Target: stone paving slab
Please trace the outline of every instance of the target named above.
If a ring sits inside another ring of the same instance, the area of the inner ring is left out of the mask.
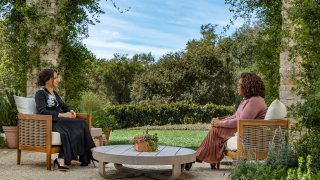
[[[77,161],[73,161],[69,171],[63,172],[57,170],[53,171],[47,171],[45,163],[45,153],[40,153],[34,152],[22,151],[21,165],[16,164],[16,149],[0,149],[0,180],[23,179],[46,179],[50,180],[67,179],[73,180],[84,179],[103,179],[98,172],[98,168],[91,164],[87,167],[81,167]],[[181,179],[188,179],[193,180],[197,179],[202,180],[221,180],[228,179],[228,175],[230,174],[230,170],[232,166],[228,165],[221,165],[219,170],[211,170],[209,163],[195,163],[190,171],[183,171],[182,174]],[[126,178],[127,174],[119,172],[114,168],[113,164],[107,164],[107,174],[110,179],[121,179],[140,180],[144,180],[155,179],[142,175],[137,177],[131,178]],[[155,173],[159,173],[159,177],[165,175],[169,180],[172,172],[168,170],[172,168],[169,166],[141,166],[127,165],[127,167],[139,169],[147,169]],[[58,155],[52,155],[53,160]]]

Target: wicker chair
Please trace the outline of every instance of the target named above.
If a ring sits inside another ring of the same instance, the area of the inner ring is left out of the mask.
[[[273,141],[276,150],[279,148],[280,142],[283,138],[288,141],[287,135],[287,131],[289,127],[289,120],[238,120],[238,126],[237,130],[238,134],[237,139],[237,151],[226,151],[226,155],[235,159],[240,159],[249,157],[253,159],[261,160],[267,157],[270,144]]]
[[[17,159],[17,164],[21,164],[21,150],[40,152],[46,153],[46,164],[47,170],[51,170],[51,154],[59,153],[60,149],[60,146],[52,146],[52,116],[50,115],[23,114],[19,113],[18,116],[19,120],[18,122],[19,134],[18,138]],[[86,120],[90,130],[91,126],[91,116],[88,114],[77,114],[77,117]]]

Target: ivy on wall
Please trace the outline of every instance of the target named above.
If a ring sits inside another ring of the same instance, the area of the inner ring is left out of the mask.
[[[88,83],[86,83],[85,73],[89,63],[94,57],[86,48],[82,43],[83,38],[88,37],[88,26],[99,22],[98,18],[100,14],[104,13],[98,4],[99,0],[81,1],[74,1],[56,0],[56,9],[50,9],[51,3],[49,0],[41,0],[33,2],[22,0],[17,0],[13,1],[0,1],[0,8],[0,86],[6,89],[14,89],[19,90],[22,94],[26,94],[26,87],[27,75],[35,68],[41,69],[43,67],[53,66],[45,60],[40,59],[40,53],[46,53],[51,49],[44,49],[49,41],[57,42],[62,47],[59,55],[58,68],[63,78],[62,86],[65,90],[66,99],[72,99],[72,97],[77,95],[88,87]],[[78,80],[81,76],[81,81]]]

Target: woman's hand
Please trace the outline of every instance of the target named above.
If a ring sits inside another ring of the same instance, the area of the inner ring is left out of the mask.
[[[218,118],[212,118],[211,123],[212,128],[213,127],[217,127],[214,125],[218,125],[216,124],[221,120]]]
[[[72,118],[76,118],[74,116],[71,112],[67,112],[65,113],[59,113],[58,117]]]
[[[70,110],[71,114],[72,112],[73,118],[76,118],[76,112],[72,110]]]

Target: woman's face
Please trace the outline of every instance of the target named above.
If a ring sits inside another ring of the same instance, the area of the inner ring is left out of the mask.
[[[55,71],[53,76],[54,77],[52,77],[46,82],[46,86],[48,86],[52,88],[57,88],[59,84],[58,77],[57,73]]]
[[[237,89],[239,96],[244,97],[245,95],[242,88],[241,87],[242,83],[242,79],[240,78],[237,85]]]

